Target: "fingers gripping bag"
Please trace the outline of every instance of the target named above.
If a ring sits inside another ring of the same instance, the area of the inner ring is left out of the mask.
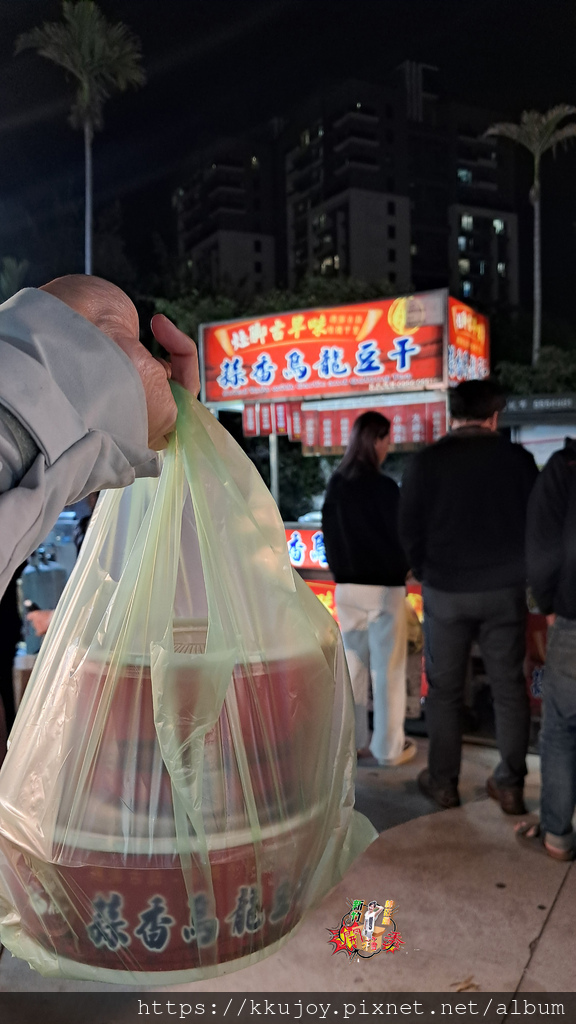
[[[355,753],[353,704],[340,636],[332,617],[291,568],[280,514],[256,469],[217,420],[177,385],[178,421],[158,479],[139,481],[125,491],[109,491],[101,497],[76,566],[53,619],[18,716],[0,778],[0,941],[43,975],[151,986],[197,980],[244,967],[276,951],[376,834],[366,819],[353,810]]]

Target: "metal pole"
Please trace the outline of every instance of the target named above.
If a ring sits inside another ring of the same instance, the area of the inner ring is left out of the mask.
[[[269,435],[269,449],[270,471],[270,487],[271,493],[276,503],[279,504],[279,475],[278,452],[278,439],[277,434],[273,433]]]

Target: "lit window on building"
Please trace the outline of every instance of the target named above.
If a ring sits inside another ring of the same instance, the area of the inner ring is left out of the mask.
[[[258,156],[253,155],[251,158],[251,164],[252,168],[256,168],[255,169],[259,167],[259,161],[257,157]]]
[[[340,268],[340,259],[339,255],[335,255],[334,257],[333,264],[335,270],[339,270]]]
[[[459,235],[458,238],[458,248],[460,252],[465,252],[467,245],[467,240],[465,235]]]
[[[463,214],[461,217],[461,226],[464,231],[469,231],[473,230],[474,223],[472,215],[467,214]]]
[[[334,258],[331,256],[323,259],[320,266],[320,270],[321,274],[326,274],[328,270],[334,266]]]
[[[301,134],[300,138],[301,146],[306,148],[310,143],[310,129],[305,129]]]
[[[462,275],[470,273],[470,259],[459,259],[458,263],[459,273]]]
[[[503,234],[505,230],[505,224],[503,220],[496,217],[493,221],[493,227],[496,234]]]
[[[318,127],[318,138],[322,138],[324,135],[324,127],[321,123]]]
[[[497,271],[499,276],[504,277],[506,276],[506,263],[504,262],[498,262],[497,267]]]
[[[457,172],[457,176],[459,181],[464,184],[472,184],[472,173],[469,169],[465,168],[458,168]]]
[[[356,104],[356,109],[359,110],[361,109],[361,104],[362,103],[358,102]]]
[[[469,281],[462,281],[462,293],[464,297],[470,297],[472,294],[472,283]]]
[[[415,257],[418,253],[418,248],[417,244],[413,243],[410,246],[410,255]]]
[[[479,271],[480,275],[485,275],[486,271],[486,262],[487,261],[481,260],[479,264]]]

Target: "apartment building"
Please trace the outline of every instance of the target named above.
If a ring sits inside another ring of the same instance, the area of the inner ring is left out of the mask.
[[[437,69],[407,61],[384,86],[350,81],[315,96],[285,117],[244,138],[221,143],[198,159],[194,172],[175,197],[180,254],[191,261],[198,286],[242,288],[248,293],[296,284],[305,274],[342,275],[383,283],[400,292],[449,286],[451,293],[486,307],[518,304],[518,227],[515,209],[515,152],[483,134],[488,126],[503,115],[459,103],[440,95]]]

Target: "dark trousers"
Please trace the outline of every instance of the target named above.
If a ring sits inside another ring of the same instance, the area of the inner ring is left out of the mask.
[[[16,648],[16,641],[12,646],[0,647],[0,699],[3,703],[7,734],[11,730],[15,717],[15,708],[13,684],[13,665]]]
[[[529,740],[530,710],[523,669],[525,650],[526,608],[525,589],[521,587],[469,593],[446,592],[423,586],[424,610],[425,659],[429,688],[426,704],[426,717],[429,739],[429,769],[432,780],[439,786],[457,786],[460,771],[463,700],[467,666],[473,640],[478,641],[494,700],[496,738],[501,760],[494,773],[497,784],[504,787],[522,787],[526,771],[525,759]]]
[[[542,785],[541,800],[541,825],[548,837],[558,840],[554,845],[566,849],[572,845],[572,820],[576,803],[576,621],[558,617],[550,634],[543,680],[543,724],[540,737]],[[559,837],[566,837],[565,843]]]

